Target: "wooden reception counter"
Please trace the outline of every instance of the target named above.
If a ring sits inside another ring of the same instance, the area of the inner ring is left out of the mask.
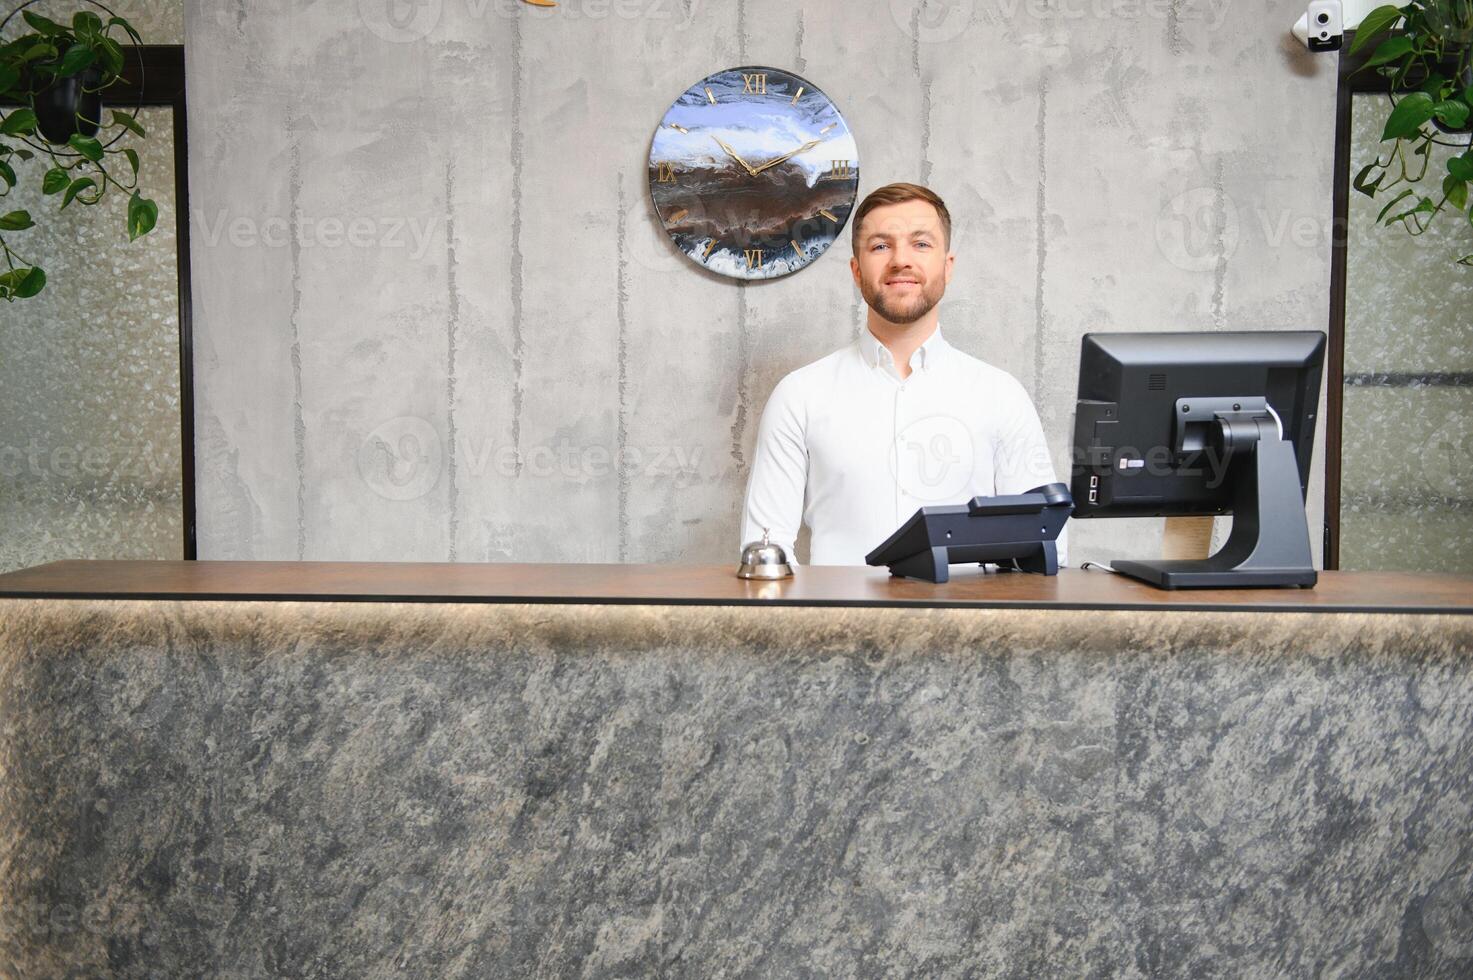
[[[874,569],[800,568],[792,581],[740,582],[729,567],[280,563],[62,562],[0,576],[0,976],[481,977],[1469,976],[1473,955],[1473,579],[1327,573],[1316,590],[1165,592],[1103,572],[1067,571],[1052,579],[957,570],[945,585],[896,580]]]
[[[884,569],[830,566],[800,567],[792,578],[768,582],[738,579],[732,566],[178,561],[61,561],[0,575],[0,598],[104,598],[706,605],[764,605],[894,607],[1380,612],[1473,614],[1473,578],[1401,573],[1322,573],[1315,589],[1199,590],[1166,591],[1102,570],[1064,570],[1054,577],[954,568],[950,582],[939,584],[891,577]]]

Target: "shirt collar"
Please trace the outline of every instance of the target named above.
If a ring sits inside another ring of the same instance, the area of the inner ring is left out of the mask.
[[[936,365],[950,348],[949,343],[943,338],[939,323],[937,328],[912,356],[911,363],[912,368],[928,369]],[[866,327],[863,331],[860,339],[861,349],[867,363],[872,367],[893,365],[893,359],[888,350],[878,338]]]

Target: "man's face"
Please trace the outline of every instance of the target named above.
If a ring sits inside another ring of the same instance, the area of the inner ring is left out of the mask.
[[[931,204],[922,200],[910,201],[876,207],[866,215],[861,226],[858,253],[851,260],[851,270],[867,304],[886,321],[900,325],[914,323],[932,310],[940,300],[951,277],[955,256],[948,253],[939,214]]]

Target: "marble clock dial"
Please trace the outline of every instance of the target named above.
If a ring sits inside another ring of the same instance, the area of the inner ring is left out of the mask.
[[[653,203],[666,231],[682,253],[709,270],[740,280],[777,278],[802,269],[828,249],[842,231],[855,204],[859,178],[857,145],[839,110],[823,92],[800,76],[771,67],[738,67],[716,73],[691,86],[669,109],[654,136],[649,161],[649,182]]]

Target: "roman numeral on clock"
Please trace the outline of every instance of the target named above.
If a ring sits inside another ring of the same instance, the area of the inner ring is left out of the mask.
[[[744,251],[748,269],[750,270],[761,266],[763,262],[763,249],[749,249]]]
[[[755,74],[743,74],[744,86],[744,94],[766,95],[767,76],[764,72]]]
[[[657,183],[662,183],[671,184],[676,183],[676,175],[674,163],[669,161],[658,161]]]
[[[854,172],[849,160],[835,159],[831,161],[831,170],[826,176],[831,179],[852,179],[854,176]]]

